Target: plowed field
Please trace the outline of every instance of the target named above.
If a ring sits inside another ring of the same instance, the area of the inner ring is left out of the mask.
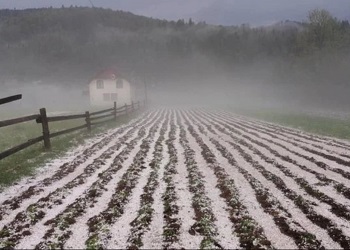
[[[39,249],[56,248],[200,248],[282,248],[295,249],[324,248],[331,249],[350,248],[350,142],[308,134],[287,128],[234,115],[224,111],[159,109],[150,111],[124,126],[108,132],[75,151],[74,155],[58,161],[34,178],[23,181],[5,190],[0,196],[0,247],[11,248],[35,248]]]

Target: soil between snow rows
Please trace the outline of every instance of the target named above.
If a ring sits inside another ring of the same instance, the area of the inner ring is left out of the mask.
[[[329,249],[350,248],[350,143],[330,138],[326,138],[234,115],[224,111],[156,109],[149,111],[122,127],[109,131],[75,151],[73,155],[52,163],[50,171],[42,172],[35,177],[7,189],[0,196],[0,248],[34,248],[38,249],[59,248],[63,249],[92,248],[108,249],[125,248],[164,248],[168,249],[181,248],[224,249],[231,248],[270,248]]]

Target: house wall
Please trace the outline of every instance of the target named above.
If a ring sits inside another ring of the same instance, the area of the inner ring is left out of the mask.
[[[123,88],[117,88],[116,85],[116,80],[103,80],[104,89],[98,89],[97,86],[97,79],[95,79],[90,82],[89,87],[90,97],[90,101],[91,105],[96,106],[112,106],[115,100],[112,100],[108,101],[104,100],[104,94],[109,94],[113,93],[117,94],[117,106],[119,107],[125,104],[130,104],[133,99],[132,89],[130,83],[124,79],[123,80]]]

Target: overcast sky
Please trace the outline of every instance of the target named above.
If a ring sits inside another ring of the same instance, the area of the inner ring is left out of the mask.
[[[133,13],[162,19],[175,20],[182,18],[187,19],[190,17],[197,21],[204,21],[215,24],[232,25],[238,25],[244,23],[249,23],[253,25],[265,25],[284,20],[294,20],[301,21],[306,19],[308,11],[317,8],[324,8],[328,10],[335,16],[341,19],[350,19],[350,0],[4,0],[0,0],[0,8],[20,9],[27,8],[50,7],[50,6],[57,7],[74,5],[81,6],[91,6],[90,1],[97,7],[102,7],[129,11]]]

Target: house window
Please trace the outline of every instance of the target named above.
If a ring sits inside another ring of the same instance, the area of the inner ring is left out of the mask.
[[[117,93],[104,93],[103,96],[103,100],[106,101],[117,101]]]
[[[111,101],[117,101],[117,93],[112,93],[110,94],[111,96],[110,95]]]
[[[103,100],[106,101],[110,101],[111,99],[111,94],[109,93],[104,93],[103,96]]]
[[[117,78],[116,84],[116,88],[123,88],[123,80],[119,78],[118,80]]]
[[[97,87],[97,89],[104,89],[104,84],[103,80],[98,80],[96,81]]]

